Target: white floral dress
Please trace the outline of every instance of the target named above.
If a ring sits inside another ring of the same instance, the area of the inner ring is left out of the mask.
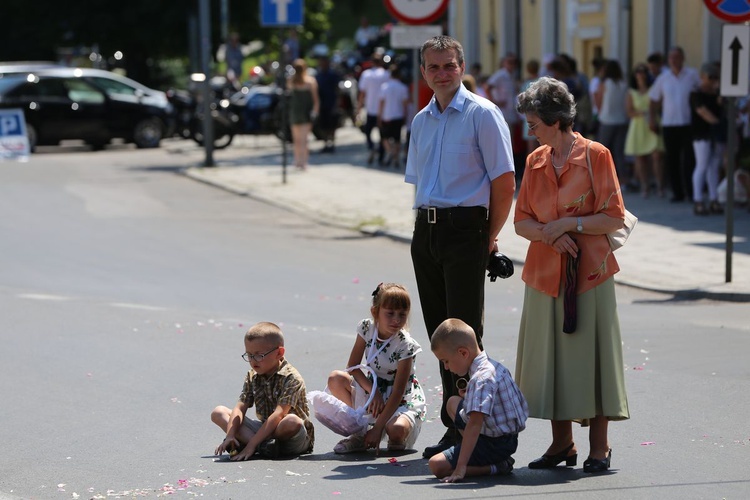
[[[387,340],[379,339],[377,335],[378,331],[372,319],[364,319],[357,325],[357,334],[365,340],[365,357],[377,353],[368,363],[369,367],[376,373],[378,381],[377,386],[386,402],[391,394],[399,361],[411,357],[415,358],[417,353],[423,351],[419,345],[404,328]],[[416,362],[413,362],[405,392],[398,409],[394,412],[394,416],[407,412],[412,412],[416,420],[421,421],[425,419],[426,408],[425,395],[415,375]]]

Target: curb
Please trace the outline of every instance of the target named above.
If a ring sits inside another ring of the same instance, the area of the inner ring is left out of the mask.
[[[249,190],[236,188],[230,184],[214,181],[196,173],[205,167],[192,166],[178,169],[177,173],[194,180],[239,196],[243,196],[284,210],[314,221],[324,226],[359,232],[361,234],[373,237],[385,237],[394,241],[407,244],[411,244],[411,236],[403,233],[395,232],[384,227],[368,225],[359,227],[329,219],[323,214],[306,210],[302,208],[280,203],[273,198]],[[750,292],[732,291],[719,291],[699,288],[687,289],[670,289],[642,283],[628,279],[623,280],[615,276],[616,284],[636,289],[672,296],[673,300],[684,301],[692,301],[706,299],[710,300],[741,303],[750,301]],[[524,260],[509,256],[516,266],[524,266]]]

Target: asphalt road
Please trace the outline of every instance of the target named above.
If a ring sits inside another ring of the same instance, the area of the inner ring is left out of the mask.
[[[115,148],[97,153],[52,148],[33,156],[29,164],[0,163],[0,318],[0,498],[97,498],[174,495],[219,498],[492,498],[500,496],[531,498],[746,498],[750,489],[749,367],[750,329],[746,304],[680,300],[632,289],[617,288],[632,420],[610,425],[614,467],[609,474],[594,477],[583,474],[580,465],[588,449],[585,429],[574,430],[581,456],[578,468],[533,472],[524,465],[547,449],[549,423],[531,420],[521,438],[514,475],[503,478],[484,478],[443,486],[430,476],[420,448],[439,439],[437,363],[430,352],[415,295],[410,331],[426,350],[417,357],[417,372],[432,404],[418,444],[420,452],[340,457],[330,451],[339,437],[318,423],[315,453],[299,459],[229,463],[211,455],[223,435],[208,419],[214,405],[235,403],[247,365],[240,359],[244,329],[260,320],[275,321],[285,330],[289,360],[306,378],[308,389],[323,389],[327,373],[346,364],[357,321],[368,314],[370,293],[379,281],[398,281],[415,290],[407,244],[315,224],[302,217],[174,175],[191,160],[175,149],[147,151]],[[512,279],[488,284],[485,344],[489,354],[513,369],[523,291],[519,268]]]

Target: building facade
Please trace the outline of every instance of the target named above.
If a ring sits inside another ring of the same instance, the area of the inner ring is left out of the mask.
[[[721,27],[723,22],[714,16],[700,0],[451,0],[448,14],[448,27],[450,34],[461,41],[465,49],[467,66],[475,62],[481,63],[485,73],[489,74],[498,68],[499,61],[508,52],[517,53],[522,63],[531,59],[542,61],[558,53],[567,53],[578,61],[579,69],[591,77],[593,72],[592,61],[598,57],[618,60],[626,72],[638,62],[644,62],[649,54],[659,52],[666,55],[670,46],[681,46],[685,52],[687,65],[697,67],[707,61],[718,61],[721,55]]]

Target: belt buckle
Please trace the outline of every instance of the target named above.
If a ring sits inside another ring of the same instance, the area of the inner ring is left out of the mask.
[[[433,224],[437,223],[437,209],[434,207],[428,207],[427,210],[427,221],[429,224]]]

